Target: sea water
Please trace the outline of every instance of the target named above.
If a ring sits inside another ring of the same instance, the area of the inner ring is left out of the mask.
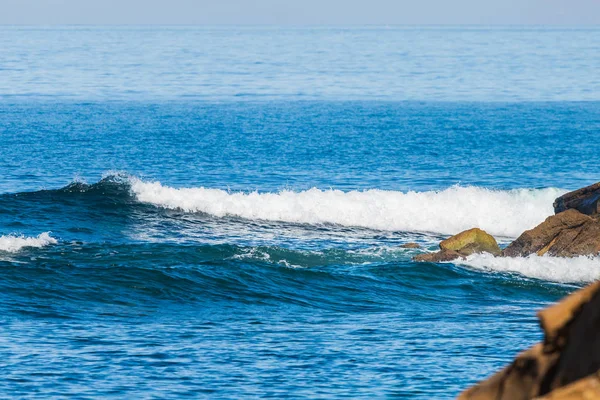
[[[479,227],[494,235],[503,246],[553,213],[552,201],[565,192],[600,180],[597,158],[600,151],[600,32],[599,28],[480,27],[0,27],[0,361],[2,397],[225,398],[256,397],[290,398],[349,397],[449,398],[508,363],[516,354],[542,338],[534,312],[600,276],[600,259],[584,257],[569,259],[538,257],[507,259],[478,255],[456,263],[413,263],[412,256],[436,249],[439,241],[466,228]],[[407,242],[418,242],[423,249],[401,248]]]

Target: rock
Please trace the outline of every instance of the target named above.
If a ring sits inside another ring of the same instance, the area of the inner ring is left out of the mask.
[[[460,258],[464,258],[469,255],[476,253],[482,253],[486,252],[495,255],[500,255],[501,251],[495,239],[484,231],[478,228],[474,228],[469,230],[464,231],[445,240],[440,243],[440,251],[436,253],[421,254],[414,257],[414,261],[438,262],[449,261]]]
[[[533,254],[541,255],[548,254],[553,256],[570,257],[581,255],[597,255],[600,251],[600,217],[594,218],[573,209],[568,210],[547,218],[543,223],[532,229],[525,232],[505,249],[502,254],[510,257],[527,256]]]
[[[594,374],[561,388],[555,390],[545,396],[536,398],[538,400],[580,400],[584,399],[589,400],[600,400],[600,374],[598,372]]]
[[[465,256],[476,253],[481,253],[486,252],[495,255],[500,255],[501,251],[495,239],[484,231],[478,228],[474,228],[469,230],[464,231],[445,240],[440,243],[441,250],[450,250],[455,251]]]
[[[417,249],[422,247],[417,243],[411,242],[409,243],[408,243],[400,245],[401,248],[413,249]]]
[[[413,257],[413,261],[422,262],[440,262],[451,261],[460,258],[465,258],[461,254],[455,251],[449,250],[443,250],[433,253],[426,253],[417,255]]]
[[[541,396],[545,399],[578,399],[583,398],[600,399],[600,375],[596,375],[600,367],[600,282],[596,282],[564,298],[561,302],[538,313],[540,324],[544,332],[544,340],[516,357],[513,363],[484,381],[460,394],[459,399],[466,400],[527,400]],[[590,395],[590,397],[577,397],[577,393]]]
[[[556,199],[553,205],[556,214],[560,213],[569,209],[575,209],[584,214],[589,215],[595,215],[600,214],[600,182],[568,193]]]

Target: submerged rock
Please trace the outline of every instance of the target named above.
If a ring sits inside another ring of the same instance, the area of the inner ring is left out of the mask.
[[[558,214],[569,209],[574,209],[586,215],[595,215],[600,214],[600,181],[598,183],[570,192],[556,199],[553,205],[554,206],[555,214]]]
[[[459,253],[455,251],[449,250],[443,250],[433,253],[426,253],[417,255],[413,257],[413,261],[422,262],[440,262],[451,261],[460,258],[464,258],[464,256]]]
[[[421,247],[418,243],[410,242],[411,243],[407,243],[400,245],[401,248],[416,249],[421,248]]]
[[[510,257],[527,256],[533,254],[541,255],[548,254],[553,256],[570,257],[581,255],[597,255],[600,251],[600,218],[596,218],[585,215],[573,208],[547,218],[544,222],[532,229],[525,232],[505,249],[502,254]]]
[[[484,381],[465,391],[459,396],[459,400],[526,400],[546,396],[542,399],[600,399],[600,377],[598,373],[600,366],[600,281],[565,297],[561,302],[538,313],[540,324],[544,332],[544,340],[516,357],[513,363]]]
[[[436,262],[449,261],[460,258],[464,258],[469,255],[477,253],[490,253],[494,255],[500,255],[501,251],[495,239],[484,231],[478,228],[474,228],[469,230],[464,231],[445,240],[440,243],[440,251],[436,253],[421,254],[414,257],[413,261],[419,261]]]

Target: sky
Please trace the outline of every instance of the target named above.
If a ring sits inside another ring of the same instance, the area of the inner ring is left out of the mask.
[[[286,25],[322,24],[343,25],[366,24],[399,25],[428,24],[521,24],[582,25],[600,25],[600,0],[0,0],[0,24],[32,25],[77,24],[198,24],[202,25],[227,24],[263,24]]]

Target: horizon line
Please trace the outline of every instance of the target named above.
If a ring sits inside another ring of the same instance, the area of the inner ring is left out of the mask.
[[[581,28],[600,27],[600,23],[596,24],[581,24],[547,23],[538,24],[530,23],[462,23],[458,24],[454,23],[424,23],[406,24],[400,23],[396,24],[382,23],[364,23],[360,24],[352,23],[344,24],[334,23],[280,24],[256,23],[216,23],[210,24],[196,23],[99,23],[95,24],[87,23],[46,23],[40,24],[0,23],[0,26],[29,27],[69,26],[76,27],[113,26],[139,26],[150,27],[154,26],[163,27],[560,27]]]

